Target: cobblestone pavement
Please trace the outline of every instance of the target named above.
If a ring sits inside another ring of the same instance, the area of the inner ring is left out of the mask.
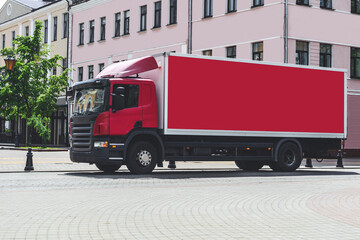
[[[294,173],[275,173],[266,167],[259,172],[254,173],[238,170],[233,163],[224,162],[198,163],[177,163],[177,170],[158,169],[151,175],[130,175],[125,166],[114,174],[107,175],[86,164],[74,164],[70,162],[66,152],[34,153],[34,172],[23,172],[26,152],[0,150],[0,239],[360,239],[360,167],[357,161],[344,160],[345,169],[337,169],[333,160],[315,164],[313,170],[302,167]]]

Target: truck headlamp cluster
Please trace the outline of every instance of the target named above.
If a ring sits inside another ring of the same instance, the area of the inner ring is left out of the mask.
[[[99,142],[94,142],[94,147],[101,148],[107,148],[108,146],[108,142],[106,141],[103,141]]]

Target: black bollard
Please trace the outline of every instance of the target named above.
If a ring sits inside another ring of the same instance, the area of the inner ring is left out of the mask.
[[[176,169],[176,166],[175,161],[169,161],[168,168],[172,169]]]
[[[343,168],[344,168],[344,167],[342,159],[342,155],[343,155],[341,150],[338,150],[337,159],[337,163],[336,167]]]
[[[312,162],[311,158],[307,158],[306,160],[306,164],[305,167],[313,168]]]
[[[33,163],[33,156],[32,149],[30,148],[28,148],[27,156],[26,165],[24,171],[32,171],[34,170]]]

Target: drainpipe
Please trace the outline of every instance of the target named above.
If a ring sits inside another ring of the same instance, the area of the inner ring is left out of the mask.
[[[68,17],[67,22],[68,26],[67,27],[67,55],[66,53],[67,59],[66,58],[67,64],[67,68],[71,67],[70,66],[70,33],[70,4],[69,0],[66,0],[67,4],[67,9]],[[64,142],[68,147],[69,145],[69,126],[71,109],[68,102],[67,89],[66,90],[65,98],[65,102],[67,105],[67,117],[66,115],[67,120],[65,123],[66,135],[66,139],[65,137]],[[71,72],[68,72],[68,76],[71,76],[70,73]],[[69,86],[71,81],[70,79],[70,81],[68,79]]]
[[[68,16],[67,25],[68,23],[67,30],[67,34],[66,32],[67,36],[67,65],[68,69],[70,67],[69,64],[69,55],[70,55],[69,53],[70,49],[69,51],[70,42],[69,38],[70,26],[70,4],[69,0],[65,0],[67,1],[67,10]]]
[[[188,47],[187,52],[188,54],[192,54],[192,0],[188,0],[188,9],[189,7],[188,16]]]
[[[288,63],[288,0],[285,0],[285,6],[284,23],[284,63]]]

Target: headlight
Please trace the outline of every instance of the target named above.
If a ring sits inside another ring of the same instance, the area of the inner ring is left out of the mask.
[[[103,141],[99,142],[94,142],[94,147],[98,147],[99,148],[103,147],[104,148],[108,147],[108,142],[106,141]]]

